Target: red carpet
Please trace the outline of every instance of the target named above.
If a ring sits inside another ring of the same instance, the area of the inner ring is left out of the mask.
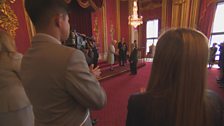
[[[97,80],[103,81],[101,80],[107,79],[112,77],[117,76],[124,73],[124,72],[128,72],[130,69],[130,64],[128,63],[124,65],[126,66],[119,66],[118,62],[117,64],[116,62],[113,66],[113,71],[110,70],[110,64],[107,63],[99,65],[102,73],[99,79]],[[145,66],[145,61],[141,60],[139,60],[137,66],[139,68]]]
[[[224,99],[224,88],[220,88],[218,84],[216,83],[216,79],[219,75],[219,70],[216,68],[211,68],[213,69],[209,69],[208,72],[208,88],[216,92],[217,93]]]
[[[107,95],[107,104],[102,110],[98,111],[93,111],[91,117],[97,119],[97,123],[96,126],[125,126],[126,115],[127,111],[127,104],[129,95],[133,93],[138,92],[142,89],[140,88],[145,88],[147,84],[151,68],[151,63],[146,63],[146,66],[142,67],[143,68],[138,69],[138,74],[134,76],[133,75],[129,75],[129,72],[118,76],[116,77],[101,81],[101,84],[105,90]],[[209,83],[208,87],[213,90],[217,92],[219,94],[224,98],[224,89],[219,88],[215,80],[216,76],[218,76],[218,70],[214,68],[208,71],[208,83]]]

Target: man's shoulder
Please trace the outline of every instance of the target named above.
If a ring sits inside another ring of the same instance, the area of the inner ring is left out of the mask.
[[[59,46],[59,45],[54,48],[57,49],[59,50],[57,51],[61,50],[60,51],[72,53],[77,52],[77,53],[81,52],[81,51],[75,48],[70,47],[62,45]],[[51,47],[53,48],[55,47],[53,47]]]

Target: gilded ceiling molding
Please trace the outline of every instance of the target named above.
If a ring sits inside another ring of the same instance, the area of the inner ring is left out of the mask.
[[[147,10],[152,10],[163,6],[162,5],[161,3],[151,3],[146,6],[139,9],[142,11]]]
[[[16,34],[16,30],[18,29],[19,25],[18,19],[13,10],[11,9],[10,4],[12,4],[17,0],[0,0],[0,27],[7,31],[11,36],[15,38]]]
[[[162,0],[162,16],[161,25],[162,27],[161,32],[162,34],[165,30],[166,32],[167,26],[166,28],[167,24],[167,8],[168,4],[167,6],[168,1],[166,0]]]
[[[121,33],[120,26],[120,12],[121,14],[120,9],[120,0],[116,0],[116,12],[117,18],[116,16],[117,20],[116,22],[117,22],[116,32],[117,30],[117,39],[118,41],[121,37],[120,38],[121,34],[120,31]]]

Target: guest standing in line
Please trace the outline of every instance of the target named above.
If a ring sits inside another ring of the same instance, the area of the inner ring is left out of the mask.
[[[178,28],[180,29],[173,29],[168,31],[159,38],[156,49],[155,55],[152,66],[150,77],[146,91],[143,93],[131,95],[128,102],[128,113],[127,115],[126,126],[223,126],[224,122],[223,118],[224,112],[224,107],[220,98],[213,92],[206,89],[207,81],[207,71],[208,49],[208,39],[199,31],[192,29]]]
[[[124,51],[123,56],[123,63],[124,65],[127,64],[127,56],[128,48],[126,43],[124,41],[123,46],[123,53]]]
[[[9,34],[2,30],[0,30],[0,126],[34,126],[34,118],[31,104],[25,92],[21,82],[20,75],[20,67],[22,58],[22,54],[18,53],[16,49],[15,43],[13,39]]]
[[[219,76],[217,80],[217,83],[219,83],[221,88],[224,87],[224,42],[223,42],[219,45],[220,47],[219,46],[219,51],[220,51],[218,64],[220,68]]]
[[[99,56],[98,49],[97,49],[95,41],[92,41],[91,44],[92,51],[94,55],[93,57],[93,61],[94,67],[95,69],[98,65],[98,60]]]
[[[109,47],[108,56],[108,62],[110,65],[110,69],[111,71],[114,70],[113,66],[115,59],[115,51],[116,53],[115,49],[114,45],[115,45],[117,41],[115,40],[113,40]]]
[[[217,53],[217,46],[216,48],[217,43],[213,43],[213,45],[211,48],[210,46],[210,50],[209,55],[210,53],[209,58],[209,67],[207,68],[212,68],[213,65],[215,61],[216,51]]]
[[[137,58],[138,53],[136,52],[138,52],[136,47],[135,46],[130,55],[129,61],[130,63],[130,67],[131,75],[136,75],[137,73],[137,68],[138,56]]]
[[[124,42],[124,38],[122,38],[122,39],[119,43],[118,41],[118,46],[119,60],[119,64],[120,66],[124,66],[124,52],[125,54],[124,49],[124,45],[123,47]]]

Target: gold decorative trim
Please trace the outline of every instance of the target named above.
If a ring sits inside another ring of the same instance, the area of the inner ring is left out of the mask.
[[[197,28],[197,24],[199,12],[200,2],[200,0],[194,0],[192,3],[191,9],[190,12],[191,10],[190,14],[191,13],[190,17],[189,21],[190,19],[189,26],[189,27],[193,28]]]
[[[91,7],[96,11],[98,8],[95,3],[96,2],[94,2],[91,0],[89,0]]]
[[[7,31],[11,36],[15,38],[16,34],[16,30],[18,29],[19,25],[18,19],[16,15],[12,9],[11,10],[10,4],[12,4],[16,1],[14,0],[2,0],[0,3],[0,27]]]
[[[133,0],[128,0],[128,7],[129,15],[133,15],[132,14],[133,10],[132,12],[133,4]],[[129,28],[128,32],[129,30],[128,36],[129,34],[129,45],[133,44],[132,43],[132,26],[130,25],[128,25],[128,30]],[[131,50],[131,46],[130,45],[128,49]],[[141,10],[140,9],[140,11],[141,11]],[[120,39],[121,41],[121,38]]]
[[[98,21],[98,17],[95,17],[94,21],[93,30],[93,35],[96,41],[96,43],[99,43],[99,32]]]
[[[181,5],[185,3],[185,0],[173,0],[173,4],[177,5]]]
[[[117,8],[116,6],[117,12],[116,10],[117,15],[116,13],[117,17],[117,31],[116,29],[117,33],[117,40],[120,39],[120,34],[121,36],[120,29],[120,0],[116,0],[116,4]]]
[[[107,12],[106,14],[107,10],[106,12],[107,9],[106,0],[104,0],[103,3],[103,52],[104,54],[103,59],[105,59],[105,54],[108,50],[107,34]]]
[[[82,8],[88,8],[90,6],[96,11],[98,9],[100,9],[96,6],[95,2],[91,1],[93,0],[88,0],[85,2],[84,2],[81,0],[77,0],[77,1]]]
[[[21,3],[23,5],[23,9],[26,21],[27,31],[28,29],[29,39],[31,43],[31,39],[36,33],[36,31],[34,26],[27,13],[25,9],[25,8],[24,4],[23,4],[25,0],[22,0]]]
[[[82,8],[86,8],[90,6],[90,4],[89,0],[88,0],[85,2],[84,2],[81,0],[77,0],[77,1]]]
[[[139,9],[142,11],[147,10],[152,10],[163,6],[162,5],[161,3],[151,3],[146,6]]]
[[[171,27],[178,27],[180,22],[179,18],[180,18],[179,10],[180,12],[180,10],[178,5],[174,5],[174,3],[171,4],[173,4],[172,9],[172,14]]]
[[[161,32],[162,34],[165,30],[166,32],[167,22],[167,0],[162,0],[162,16],[161,25],[162,29],[161,27]]]
[[[190,5],[190,0],[186,0],[185,2],[184,0],[180,2],[182,3],[181,6],[182,4],[181,9],[182,7],[181,12],[181,16],[180,27],[187,27],[190,25],[188,24],[190,19],[189,19]]]

